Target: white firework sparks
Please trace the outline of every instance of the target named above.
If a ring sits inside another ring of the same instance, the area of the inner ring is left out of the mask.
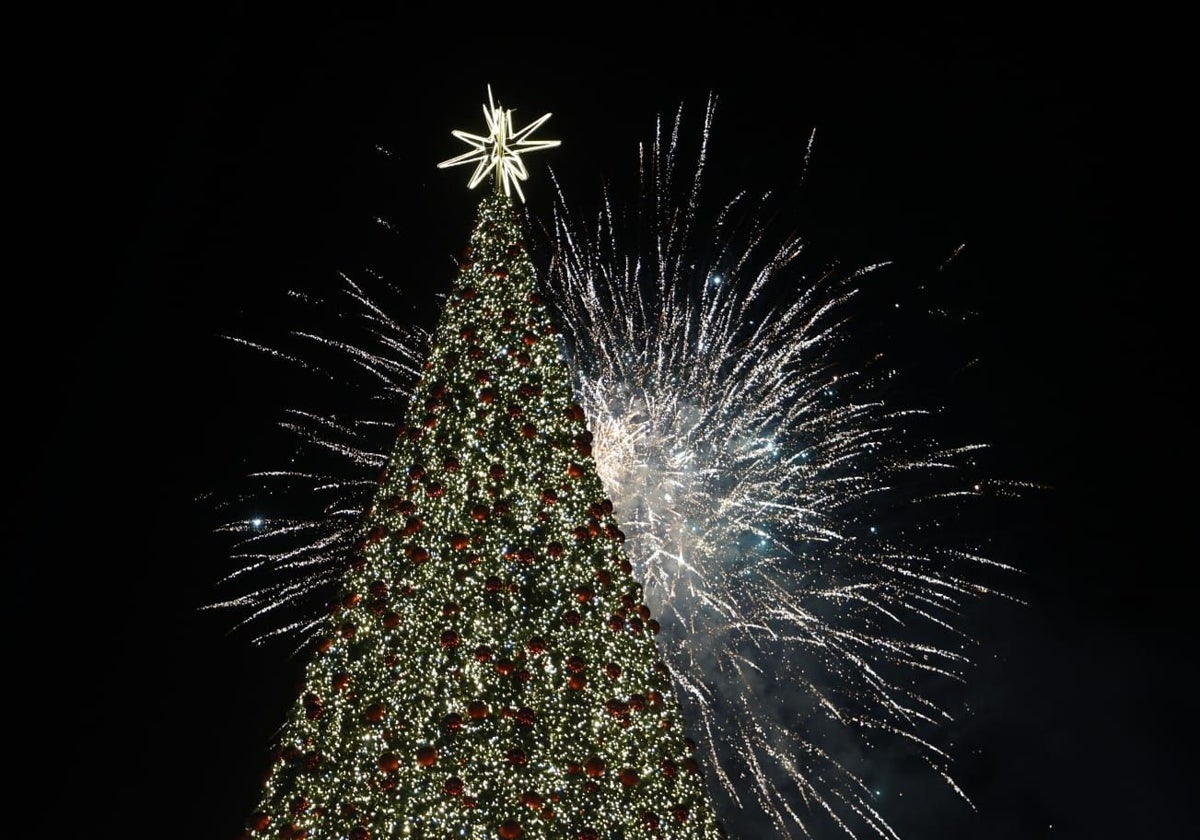
[[[663,617],[662,643],[732,824],[770,826],[782,836],[819,836],[828,828],[855,836],[898,837],[848,753],[869,756],[877,739],[899,739],[918,752],[962,799],[937,733],[951,716],[920,689],[930,681],[961,680],[969,664],[958,625],[965,603],[996,591],[978,581],[983,568],[1012,570],[968,547],[934,544],[927,536],[937,508],[930,501],[1010,492],[1014,484],[965,479],[976,445],[941,448],[912,431],[922,413],[876,398],[867,365],[848,369],[834,358],[854,336],[847,311],[873,267],[808,279],[797,269],[801,244],[791,236],[775,243],[746,195],[720,206],[711,223],[701,223],[701,182],[713,112],[710,100],[696,165],[679,201],[674,201],[680,119],[658,133],[641,158],[642,191],[634,208],[616,208],[609,197],[588,225],[575,220],[561,191],[549,232],[548,283],[579,397],[592,427],[597,466],[629,537],[628,552],[654,612]],[[344,421],[297,410],[283,424],[305,444],[305,470],[261,471],[248,498],[260,500],[265,487],[292,500],[321,498],[324,506],[307,518],[238,520],[225,528],[240,535],[234,559],[242,593],[215,606],[245,609],[247,622],[269,626],[258,638],[316,630],[323,616],[305,608],[333,590],[384,462],[394,422]],[[417,377],[431,335],[396,321],[361,285],[344,276],[344,288],[366,331],[351,341],[314,333],[295,333],[367,375],[368,386],[393,417]],[[899,507],[918,539],[875,533],[875,518]],[[293,354],[234,339],[315,371],[325,369]]]

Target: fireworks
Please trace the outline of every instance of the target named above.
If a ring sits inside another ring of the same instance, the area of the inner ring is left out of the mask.
[[[897,836],[848,754],[870,755],[868,743],[897,738],[909,744],[957,792],[937,731],[950,715],[920,689],[930,681],[961,680],[968,665],[957,620],[966,602],[994,591],[977,574],[983,568],[1008,569],[968,546],[944,545],[929,536],[945,504],[1009,487],[966,477],[978,444],[941,448],[917,432],[922,412],[883,399],[875,364],[846,365],[846,347],[853,347],[853,305],[874,268],[803,273],[799,239],[773,237],[757,202],[741,194],[707,217],[700,196],[714,109],[709,102],[694,170],[680,191],[680,119],[660,128],[641,158],[642,190],[632,208],[618,207],[609,195],[590,221],[581,222],[561,190],[543,247],[550,256],[545,283],[563,329],[566,353],[593,433],[597,466],[629,538],[628,550],[653,612],[663,617],[662,645],[725,802],[729,825],[770,825],[782,836],[818,836],[829,825],[853,836]],[[305,517],[235,521],[238,595],[216,606],[242,608],[262,635],[304,634],[323,617],[317,609],[339,574],[386,454],[394,424],[384,420],[342,420],[297,410],[284,423],[305,449],[297,459],[305,468],[255,473],[254,499],[268,489],[292,500],[320,498],[324,506]],[[404,405],[428,346],[429,333],[397,322],[363,285],[344,276],[344,288],[364,331],[351,340],[319,333],[295,333],[327,355],[354,366],[382,406]],[[236,339],[311,370],[325,368],[296,355]],[[875,526],[902,509],[905,528]],[[875,349],[858,353],[874,362]]]

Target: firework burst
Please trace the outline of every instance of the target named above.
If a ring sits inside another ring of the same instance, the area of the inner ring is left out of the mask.
[[[874,351],[859,366],[843,361],[854,345],[853,304],[878,266],[805,273],[797,237],[773,237],[760,200],[742,193],[706,215],[700,197],[714,108],[709,101],[694,166],[680,182],[680,117],[659,129],[640,157],[641,190],[631,208],[619,207],[608,193],[597,212],[581,222],[560,188],[552,221],[541,227],[548,282],[578,395],[592,426],[597,466],[629,537],[628,552],[653,610],[665,620],[661,640],[732,824],[770,825],[782,836],[818,836],[830,825],[851,836],[898,837],[862,776],[860,759],[882,740],[902,741],[962,796],[937,733],[951,717],[921,687],[964,678],[968,663],[958,619],[967,602],[996,591],[980,582],[981,569],[1008,569],[969,546],[937,544],[928,535],[947,504],[1014,487],[967,477],[979,445],[939,447],[917,431],[925,413],[884,400]],[[223,527],[239,536],[234,557],[239,594],[215,606],[241,608],[263,638],[314,631],[322,614],[309,608],[331,593],[373,490],[395,423],[386,419],[345,420],[297,410],[283,422],[301,446],[304,469],[260,471],[247,497],[261,503],[264,493],[323,501],[311,515],[290,519],[240,519]],[[363,331],[352,338],[297,332],[318,354],[351,366],[389,418],[405,403],[429,344],[429,332],[398,323],[362,283],[345,276],[343,289]],[[329,365],[239,338],[242,343],[318,373]],[[876,528],[900,509],[905,527]]]

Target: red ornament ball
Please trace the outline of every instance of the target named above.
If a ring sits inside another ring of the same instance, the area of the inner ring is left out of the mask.
[[[593,755],[587,759],[584,765],[584,769],[588,776],[595,778],[601,777],[605,774],[606,768],[606,764],[600,757]]]
[[[468,705],[467,709],[468,717],[472,720],[482,720],[487,718],[490,712],[487,704],[481,701],[471,701]]]
[[[381,770],[385,772],[394,772],[399,770],[400,764],[399,758],[393,753],[389,752],[385,752],[378,758],[378,764]]]
[[[451,777],[446,780],[444,788],[445,793],[450,796],[458,796],[462,794],[465,788],[463,780],[457,777]]]
[[[508,820],[500,825],[498,829],[498,836],[503,840],[517,840],[524,835],[524,831],[520,824],[514,820]]]
[[[256,812],[249,817],[246,824],[251,829],[260,832],[266,830],[270,824],[271,820],[270,816],[262,812]]]
[[[436,763],[438,756],[437,750],[431,746],[425,746],[418,748],[416,754],[416,760],[418,765],[424,767],[430,767]]]

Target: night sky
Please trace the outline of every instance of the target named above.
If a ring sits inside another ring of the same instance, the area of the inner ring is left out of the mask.
[[[816,257],[854,266],[893,260],[898,294],[964,247],[938,294],[979,315],[944,348],[916,329],[894,335],[901,358],[976,361],[965,375],[939,378],[935,363],[914,376],[914,399],[936,401],[953,433],[990,443],[994,473],[1047,487],[994,508],[994,555],[1025,570],[1008,587],[1025,605],[990,600],[969,611],[963,626],[981,641],[959,703],[974,711],[952,729],[957,774],[979,811],[881,770],[880,783],[908,796],[885,800],[884,811],[905,838],[1069,838],[1182,836],[1185,805],[1194,800],[1194,623],[1187,455],[1195,422],[1185,422],[1184,300],[1195,272],[1160,269],[1176,149],[1170,52],[1148,21],[967,16],[751,15],[704,3],[694,27],[675,14],[495,5],[427,20],[396,14],[260,14],[222,3],[31,23],[26,46],[35,47],[10,109],[19,227],[4,296],[9,476],[4,514],[11,734],[17,736],[17,837],[106,836],[232,840],[253,808],[275,731],[293,700],[302,663],[283,644],[254,647],[230,614],[201,611],[229,566],[229,541],[212,533],[221,517],[196,498],[237,493],[250,469],[279,463],[289,441],[275,425],[285,408],[307,404],[309,379],[219,338],[230,333],[270,342],[297,325],[281,303],[292,288],[328,294],[341,272],[373,265],[411,292],[412,321],[430,326],[475,214],[464,171],[433,166],[462,150],[450,129],[479,130],[487,83],[521,123],[554,112],[543,134],[564,144],[531,159],[530,208],[546,214],[551,197],[545,166],[582,193],[634,173],[636,148],[659,114],[699,114],[710,91],[718,97],[710,184],[717,193],[742,185],[782,194]],[[813,129],[817,139],[808,169],[801,164]],[[385,237],[376,216],[400,229]]]

